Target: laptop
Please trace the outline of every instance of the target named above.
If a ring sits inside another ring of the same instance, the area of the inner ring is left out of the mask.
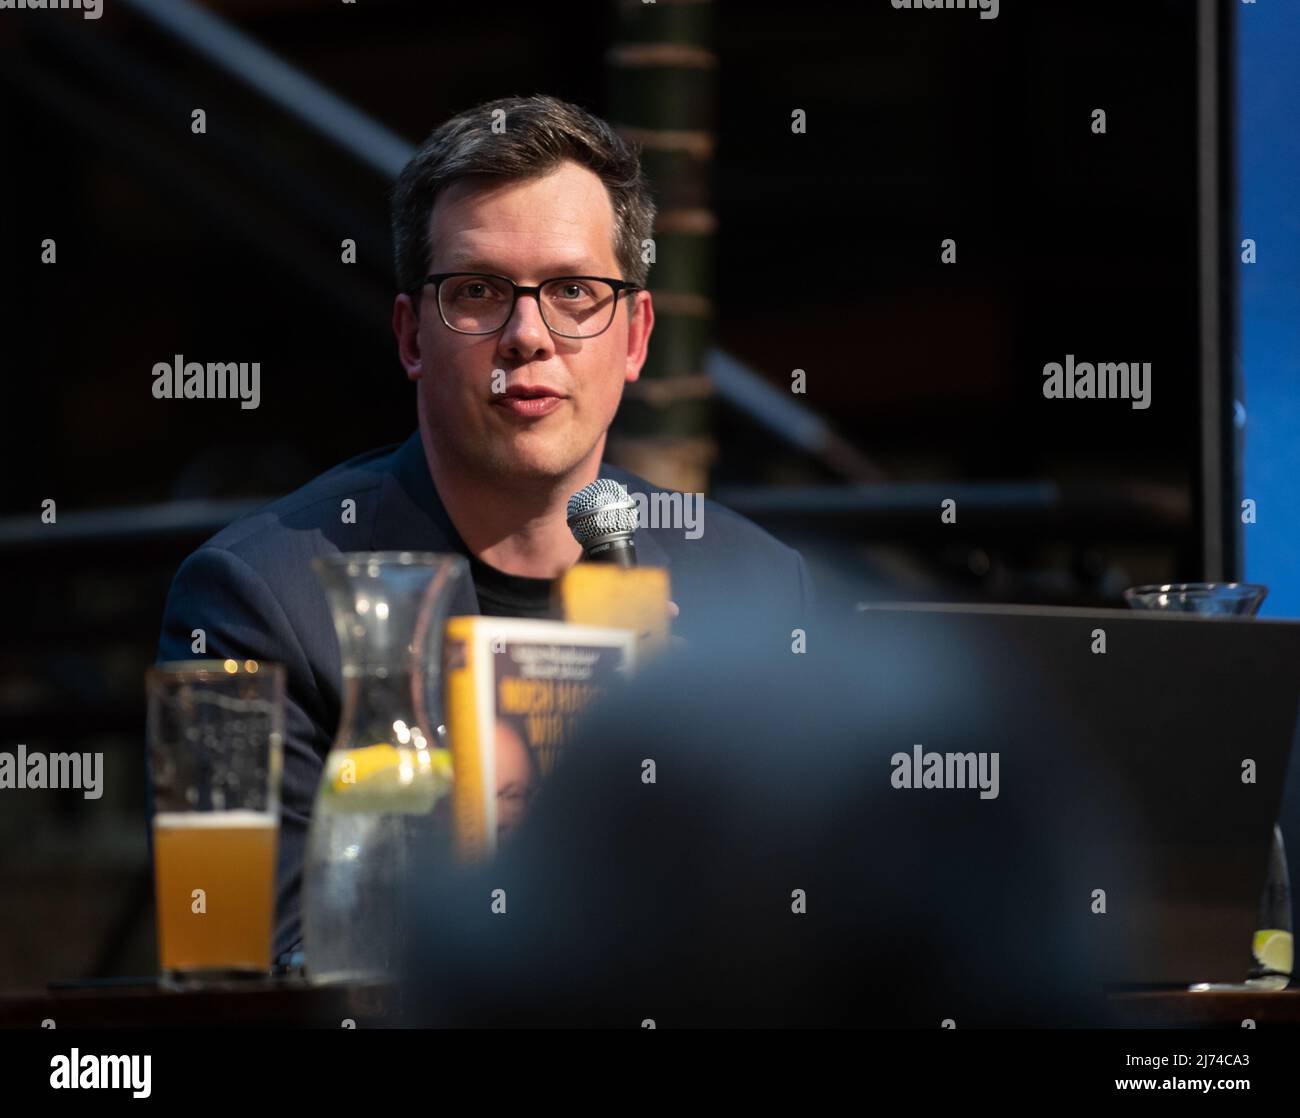
[[[919,649],[934,661],[926,701],[910,713],[918,753],[899,762],[899,781],[919,779],[932,758],[998,752],[997,794],[1047,806],[1072,877],[1069,893],[1096,952],[1095,971],[1113,988],[1181,987],[1198,983],[1240,983],[1247,975],[1277,820],[1293,859],[1300,859],[1300,773],[1293,772],[1300,705],[1300,623],[1131,611],[1044,607],[863,603],[857,607],[867,646]],[[1082,783],[1068,758],[1084,763],[1091,777]]]

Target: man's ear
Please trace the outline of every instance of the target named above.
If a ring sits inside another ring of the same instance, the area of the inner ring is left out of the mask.
[[[630,384],[638,380],[648,352],[648,343],[654,324],[654,314],[652,300],[649,292],[642,290],[634,293],[636,304],[629,321],[625,374],[625,382]]]
[[[392,317],[392,327],[398,345],[399,358],[409,380],[417,381],[423,376],[423,364],[419,341],[419,319],[411,297],[405,293],[396,296]]]

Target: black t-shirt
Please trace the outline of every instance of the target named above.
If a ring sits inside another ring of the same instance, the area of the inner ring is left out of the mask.
[[[470,555],[469,560],[472,578],[479,602],[480,613],[485,616],[512,617],[535,619],[558,619],[558,614],[553,611],[551,599],[553,580],[513,575],[501,571]]]

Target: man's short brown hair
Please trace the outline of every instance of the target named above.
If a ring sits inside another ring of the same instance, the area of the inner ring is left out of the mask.
[[[438,195],[455,181],[478,176],[505,179],[543,177],[567,159],[594,172],[604,182],[613,206],[615,253],[624,279],[644,286],[650,266],[642,258],[643,241],[652,236],[655,208],[635,149],[606,122],[575,105],[550,96],[509,97],[482,103],[446,121],[431,133],[400,174],[392,196],[392,228],[398,291],[410,293],[418,290],[430,268],[429,220]],[[492,131],[495,111],[504,112],[504,131]]]

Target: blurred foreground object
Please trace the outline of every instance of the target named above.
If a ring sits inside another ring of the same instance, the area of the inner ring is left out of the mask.
[[[1091,953],[1088,901],[1068,863],[1073,835],[1060,829],[1058,806],[1011,794],[985,799],[976,790],[916,793],[891,786],[891,755],[916,741],[917,718],[943,696],[983,682],[968,669],[989,655],[982,647],[929,647],[845,618],[812,622],[801,640],[756,609],[722,611],[703,619],[706,633],[597,709],[508,849],[492,864],[468,875],[427,866],[411,898],[415,929],[405,977],[413,1024],[441,1025],[758,1026],[799,1025],[913,1027],[1098,1023],[1102,1008]],[[1054,761],[1087,796],[1087,772],[1064,754]],[[1033,694],[1035,666],[1026,664],[1018,685]],[[1124,870],[1115,859],[1113,885],[1123,889]],[[990,694],[990,704],[1012,701],[1015,695]]]

